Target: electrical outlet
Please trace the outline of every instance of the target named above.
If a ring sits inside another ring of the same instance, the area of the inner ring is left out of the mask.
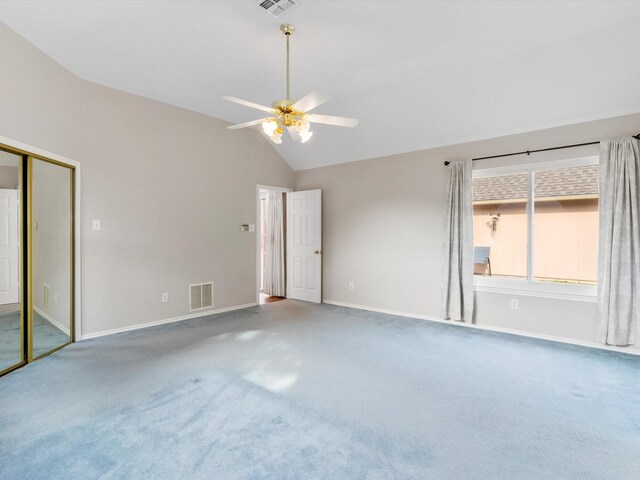
[[[511,299],[510,306],[511,309],[514,310],[518,310],[519,304],[519,303],[518,299]]]
[[[349,284],[349,288],[350,290],[354,290],[355,289],[355,285],[353,281],[350,281]]]
[[[162,303],[167,303],[169,301],[169,297],[168,293],[162,293],[161,299]]]

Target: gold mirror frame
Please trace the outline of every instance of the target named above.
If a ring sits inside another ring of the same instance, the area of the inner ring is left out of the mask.
[[[20,205],[18,222],[19,236],[19,256],[20,290],[19,294],[20,304],[20,361],[0,371],[0,376],[4,375],[27,364],[26,340],[25,301],[24,283],[25,275],[25,222],[24,209],[25,199],[24,170],[26,163],[26,155],[4,145],[0,144],[0,150],[17,156],[19,157],[18,176],[19,179],[18,186],[19,195],[18,200]]]
[[[76,271],[75,260],[75,206],[76,170],[75,166],[71,165],[2,144],[0,144],[0,150],[19,156],[20,160],[19,174],[20,204],[19,226],[20,232],[19,240],[21,285],[20,298],[20,307],[21,361],[14,365],[0,372],[1,376],[34,361],[47,356],[67,346],[75,341],[75,310],[76,300],[75,277]],[[33,208],[33,163],[34,159],[66,168],[70,171],[70,282],[70,326],[69,341],[49,351],[35,357],[33,355]]]

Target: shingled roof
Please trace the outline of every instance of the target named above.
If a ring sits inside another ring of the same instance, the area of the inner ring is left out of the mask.
[[[547,197],[558,197],[573,196],[598,195],[598,165],[585,166],[535,172],[535,192],[536,198]],[[473,201],[501,200],[527,199],[527,174],[515,174],[514,175],[478,178],[473,180]]]

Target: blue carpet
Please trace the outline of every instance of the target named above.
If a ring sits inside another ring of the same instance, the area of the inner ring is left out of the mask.
[[[33,354],[34,358],[47,353],[63,345],[69,341],[69,335],[61,330],[38,313],[39,312],[33,311]],[[67,320],[66,324],[69,324],[69,320]]]
[[[590,479],[636,479],[640,477],[640,357],[331,306],[287,301],[78,343],[0,379],[0,479],[461,479]]]
[[[6,313],[0,315],[0,371],[4,370],[17,364],[21,363],[22,359],[22,351],[21,351],[22,337],[20,317],[20,311],[16,312]]]
[[[22,362],[22,355],[21,346],[22,342],[21,319],[21,315],[20,311],[0,315],[0,371],[18,364]],[[51,351],[68,342],[69,336],[53,324],[36,312],[34,310],[33,326],[34,330],[33,337],[33,356],[37,357]]]

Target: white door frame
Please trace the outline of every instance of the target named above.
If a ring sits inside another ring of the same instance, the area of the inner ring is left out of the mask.
[[[8,147],[25,152],[25,154],[31,154],[43,157],[71,166],[75,168],[74,184],[75,188],[74,205],[74,286],[74,327],[75,341],[82,340],[81,284],[82,286],[81,270],[81,175],[81,164],[76,161],[54,153],[2,136],[0,136],[0,143]]]
[[[256,304],[260,304],[260,278],[261,274],[260,267],[260,196],[260,190],[269,190],[287,193],[295,190],[291,188],[257,184],[256,187],[256,226],[255,230],[256,238],[256,288],[255,286],[256,294]],[[283,219],[286,229],[286,218]],[[286,242],[286,237],[282,240]]]

